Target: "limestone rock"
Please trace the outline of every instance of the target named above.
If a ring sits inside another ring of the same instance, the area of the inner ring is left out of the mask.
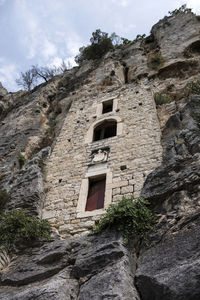
[[[163,164],[152,172],[147,178],[143,188],[142,195],[150,201],[155,212],[159,214],[158,219],[157,232],[150,234],[151,248],[141,247],[136,276],[136,284],[143,300],[159,299],[168,300],[178,300],[199,299],[200,293],[198,280],[199,268],[199,246],[200,206],[199,198],[200,168],[199,152],[200,134],[198,125],[199,105],[199,97],[196,96],[177,113],[182,118],[177,118],[176,114],[169,119],[164,130],[164,148],[164,159]]]
[[[113,232],[98,236],[91,236],[73,239],[63,240],[55,240],[44,244],[43,246],[24,249],[15,259],[11,265],[1,273],[0,286],[0,298],[11,300],[22,300],[35,299],[39,300],[50,299],[130,299],[140,299],[133,283],[133,274],[130,267],[130,258],[127,249],[124,247],[122,238]]]
[[[177,300],[175,299],[192,300],[199,299],[200,294],[199,281],[198,279],[200,270],[199,257],[199,229],[200,231],[199,222],[200,220],[199,215],[187,220],[188,224],[183,225],[183,230],[175,234],[170,235],[158,244],[143,253],[138,262],[138,267],[136,275],[136,281],[137,287],[140,292],[142,299],[147,300],[153,299],[157,300],[161,299],[166,300]]]
[[[8,204],[7,208],[9,209],[18,208],[22,208],[27,210],[34,215],[38,215],[41,216],[41,211],[45,196],[43,180],[43,176],[42,169],[43,162],[49,155],[52,148],[48,147],[43,149],[32,158],[32,160],[28,161],[19,172],[12,173],[8,185],[8,189],[11,196],[11,200]]]
[[[0,100],[2,98],[8,93],[6,89],[2,86],[2,85],[0,81]]]
[[[39,282],[40,283],[26,285],[26,288],[22,287],[21,288],[13,287],[9,289],[6,287],[0,287],[0,295],[1,299],[12,300],[49,300],[47,299],[53,300],[57,300],[64,299],[68,300],[77,299],[78,287],[78,283],[74,280],[69,278],[70,270],[67,268],[65,269],[49,279],[48,281],[44,280]]]
[[[81,286],[78,298],[78,300],[85,300],[89,299],[93,300],[108,299],[119,299],[128,300],[130,299],[135,300],[139,300],[140,298],[136,289],[134,285],[133,277],[129,268],[128,269],[129,261],[123,258],[120,262],[113,266],[113,265],[109,266],[104,270],[97,275],[94,276]]]

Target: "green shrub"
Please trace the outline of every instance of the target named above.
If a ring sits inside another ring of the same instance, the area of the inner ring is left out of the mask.
[[[80,64],[85,60],[92,60],[99,59],[105,55],[108,51],[114,48],[111,38],[109,38],[107,33],[103,32],[102,33],[100,29],[97,29],[96,31],[92,33],[92,38],[90,39],[91,43],[91,45],[84,47],[84,46],[79,49],[79,53],[80,52],[75,58],[75,61],[79,64]]]
[[[200,95],[200,79],[195,80],[197,81],[192,81],[187,84],[184,91],[185,96],[188,97],[192,94]]]
[[[0,243],[1,247],[2,247],[8,251],[10,251],[16,248],[21,245],[27,245],[34,241],[39,241],[48,240],[50,237],[50,226],[47,220],[41,220],[41,221],[34,217],[29,216],[27,213],[22,210],[16,210],[9,213],[4,213],[0,215]]]
[[[154,99],[157,106],[160,105],[166,104],[171,102],[174,100],[168,96],[164,94],[159,93],[155,93],[154,95]]]
[[[138,34],[135,39],[134,42],[141,41],[143,41],[145,39],[146,35],[147,34],[144,34],[140,35],[142,34]]]
[[[120,48],[131,43],[132,42],[127,39],[122,37],[120,37],[114,33],[112,33],[109,37],[107,32],[103,32],[99,29],[96,30],[96,31],[92,33],[92,36],[90,40],[91,45],[81,47],[79,50],[79,54],[75,57],[75,61],[79,64],[80,64],[85,60],[94,60],[102,58],[108,51],[116,48]],[[138,35],[138,38],[144,38],[144,35]]]
[[[126,38],[122,38],[124,37],[120,38],[122,39],[122,44],[118,46],[128,45],[132,43],[131,41]]]
[[[49,119],[48,126],[49,124],[48,133],[53,134],[55,131],[57,123],[57,120],[52,120],[54,119],[50,120]]]
[[[159,67],[163,64],[164,60],[164,58],[160,55],[162,54],[158,53],[154,55],[152,55],[150,60],[152,68],[154,69],[158,69],[158,67]]]
[[[0,211],[5,207],[6,203],[10,200],[10,196],[7,192],[6,190],[0,190]]]
[[[20,167],[21,169],[22,167],[26,162],[26,159],[21,153],[19,154],[18,155],[18,160]]]
[[[56,126],[57,122],[57,120],[50,120],[48,124],[49,124],[49,127],[54,128]]]
[[[149,202],[142,198],[135,199],[131,198],[126,199],[124,196],[121,200],[116,203],[109,206],[105,214],[100,220],[98,224],[94,226],[93,232],[96,233],[102,232],[104,230],[113,227],[122,232],[125,242],[127,242],[135,235],[146,240],[147,232],[154,229],[155,217],[148,208],[147,206]]]
[[[177,9],[176,9],[172,11],[167,12],[171,15],[169,16],[175,16],[180,13],[187,13],[185,14],[190,13],[191,13],[192,9],[188,8],[187,8],[186,4],[183,4],[182,6]]]

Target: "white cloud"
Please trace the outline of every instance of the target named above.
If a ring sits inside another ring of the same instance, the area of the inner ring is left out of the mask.
[[[121,6],[125,7],[128,6],[129,2],[128,0],[122,0],[118,2],[122,5]]]
[[[29,31],[28,35],[24,41],[26,45],[27,49],[28,47],[27,59],[31,59],[35,57],[37,54],[37,48],[39,40],[39,33],[37,23],[33,20],[35,19],[30,18],[28,22],[28,27]]]
[[[0,0],[0,6],[3,5],[6,1],[7,0]]]
[[[68,57],[65,61],[65,62],[68,66],[69,63],[69,67],[72,67],[77,66],[77,63],[75,62],[74,57]]]
[[[184,1],[188,4],[187,5],[189,8],[193,8],[193,11],[197,13],[200,13],[200,1],[198,0],[187,0],[189,1]]]
[[[123,7],[127,7],[130,3],[130,1],[128,0],[110,0],[116,5],[118,5]]]
[[[74,57],[68,57],[64,59],[63,59],[60,57],[55,57],[49,62],[48,67],[60,67],[63,61],[64,61],[68,69],[69,69],[77,65],[75,61],[74,62]]]
[[[23,32],[19,33],[23,47],[25,46],[27,50],[26,59],[31,60],[37,57],[42,56],[46,62],[50,57],[57,55],[57,49],[54,43],[50,41],[47,37],[46,26],[46,23],[45,27],[40,18],[40,15],[38,15],[32,11],[31,12],[32,6],[31,8],[30,2],[22,0],[16,0],[16,13],[21,24],[25,28],[22,28]]]
[[[0,70],[0,81],[4,87],[5,87],[10,91],[16,91],[17,87],[17,86],[15,81],[18,75],[17,68],[18,67],[14,64],[6,64],[2,58],[0,58],[1,65]]]
[[[181,5],[186,4],[188,8],[192,8],[192,11],[196,13],[200,13],[200,1],[198,0],[178,0],[177,2],[176,0],[176,5],[178,9]]]
[[[70,34],[70,38],[67,38],[65,41],[66,47],[68,52],[70,56],[74,56],[78,54],[79,50],[79,49],[83,44],[83,43],[79,37],[78,35],[74,34]]]
[[[55,57],[49,62],[48,67],[59,67],[60,66],[62,62],[62,58],[58,57]]]
[[[47,39],[45,39],[42,46],[41,52],[45,60],[47,60],[51,57],[56,55],[57,53],[57,49],[55,45]]]
[[[41,37],[39,36],[41,35],[40,30],[37,19],[32,13],[28,7],[28,2],[27,2],[23,0],[16,0],[15,5],[15,10],[17,18],[19,22],[19,25],[21,25],[21,32],[19,32],[22,44],[22,47],[26,47],[27,51],[26,58],[29,59],[33,59],[37,54],[37,48]]]
[[[134,24],[129,24],[127,25],[122,23],[118,23],[115,25],[115,29],[117,33],[121,36],[125,36],[129,34],[131,32],[136,28],[136,25]]]

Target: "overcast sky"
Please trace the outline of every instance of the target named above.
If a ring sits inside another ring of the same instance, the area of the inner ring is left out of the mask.
[[[137,34],[149,34],[151,27],[160,19],[167,15],[169,11],[179,7],[184,3],[196,13],[200,15],[200,0],[113,0],[0,0],[0,82],[10,91],[14,91],[19,89],[14,80],[19,77],[20,71],[27,71],[34,63],[43,66],[50,66],[57,65],[63,60],[73,62],[73,58],[77,54],[80,47],[88,44],[92,32],[99,28],[103,31],[110,33],[114,32],[123,37],[133,40]]]

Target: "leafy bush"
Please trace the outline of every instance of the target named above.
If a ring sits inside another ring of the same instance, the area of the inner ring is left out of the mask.
[[[138,34],[135,39],[134,42],[141,41],[143,41],[145,39],[146,35],[147,34],[144,34],[140,35],[142,34]]]
[[[131,198],[126,199],[124,196],[121,200],[114,204],[111,204],[108,208],[106,214],[102,217],[97,225],[95,225],[93,232],[96,233],[102,232],[104,230],[109,228],[114,227],[122,232],[125,242],[128,242],[132,238],[134,234],[142,238],[146,239],[147,232],[154,229],[155,217],[147,207],[149,202],[142,198],[135,199]]]
[[[175,16],[180,13],[186,13],[186,14],[191,12],[192,11],[189,7],[188,9],[185,3],[184,5],[183,5],[179,8],[172,11],[167,12],[171,15],[169,16]]]
[[[26,159],[21,153],[19,154],[18,155],[18,160],[20,167],[21,169],[22,167],[26,162]]]
[[[110,37],[108,37],[108,33],[103,32],[102,33],[100,29],[97,29],[96,31],[92,33],[92,38],[90,39],[91,45],[85,47],[81,47],[79,50],[80,54],[75,57],[75,61],[79,64],[83,62],[84,60],[88,60],[92,59],[93,60],[101,58],[104,55],[111,49],[113,49],[113,46],[112,41]]]
[[[1,210],[5,207],[6,203],[10,200],[10,196],[7,192],[6,190],[0,190],[0,210]]]
[[[200,79],[195,80],[197,81],[192,81],[187,84],[184,91],[186,97],[190,96],[192,94],[200,95]]]
[[[158,67],[162,65],[164,61],[164,58],[160,55],[162,54],[158,53],[154,55],[152,55],[150,60],[152,68],[154,69],[158,69]]]
[[[132,43],[128,39],[120,37],[114,33],[112,33],[109,37],[107,32],[103,32],[99,29],[96,30],[96,31],[92,33],[92,36],[90,40],[91,44],[85,47],[86,46],[84,46],[79,49],[79,53],[75,58],[76,63],[80,64],[85,60],[93,60],[102,58],[108,51],[119,47],[123,45],[126,45]],[[143,37],[144,35],[143,36],[139,36],[139,37]]]
[[[22,210],[16,210],[9,213],[5,213],[0,215],[0,246],[9,251],[14,249],[21,245],[26,245],[31,242],[36,241],[48,240],[50,237],[50,226],[47,220],[41,220],[41,221],[34,217],[29,216],[27,213]]]
[[[154,98],[156,105],[161,105],[166,104],[172,102],[172,98],[171,98],[168,96],[164,94],[156,93],[154,94]]]

